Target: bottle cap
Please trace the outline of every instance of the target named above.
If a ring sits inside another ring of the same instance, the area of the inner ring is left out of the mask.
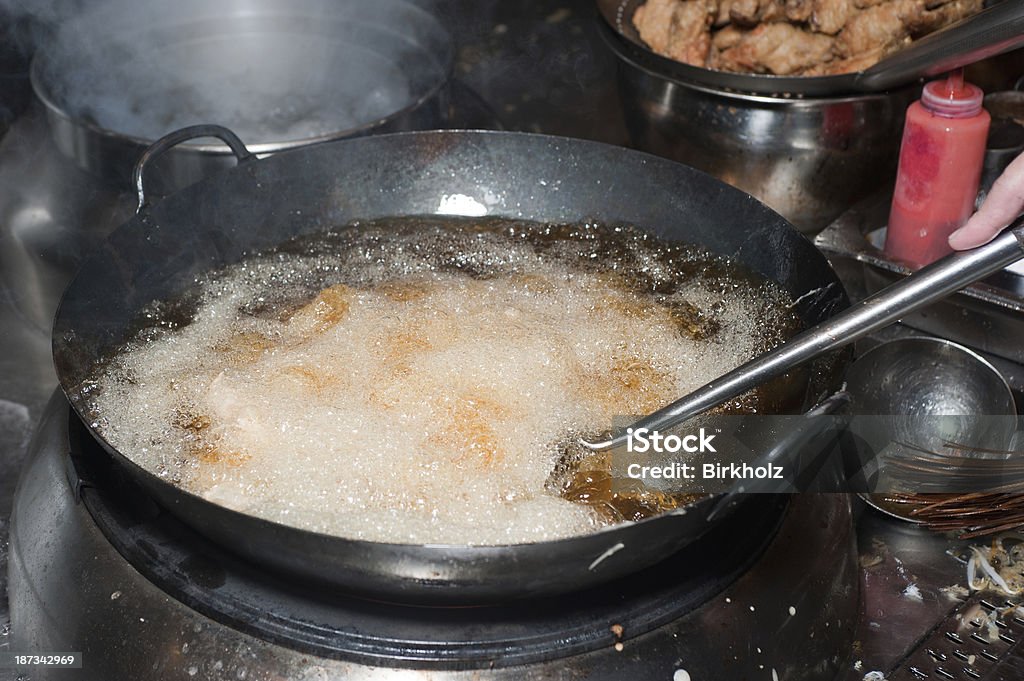
[[[963,69],[952,72],[947,79],[929,82],[924,87],[921,98],[922,106],[935,115],[951,118],[965,118],[975,116],[981,111],[984,94],[980,88],[963,80]]]

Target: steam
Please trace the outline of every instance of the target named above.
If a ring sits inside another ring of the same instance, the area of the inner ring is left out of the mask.
[[[202,0],[169,3],[106,1],[69,20],[54,8],[49,17],[57,22],[53,37],[41,48],[39,69],[46,96],[61,109],[111,131],[149,140],[177,128],[199,123],[218,123],[233,129],[249,144],[303,140],[372,124],[415,103],[445,81],[451,49],[449,36],[435,18],[419,4],[401,0],[374,2],[326,0],[281,0],[251,5],[212,3]]]

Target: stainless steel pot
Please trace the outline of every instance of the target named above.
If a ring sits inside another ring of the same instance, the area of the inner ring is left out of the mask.
[[[31,83],[45,110],[57,148],[90,173],[126,187],[134,163],[151,142],[172,129],[213,119],[243,132],[259,156],[308,144],[373,133],[439,127],[445,105],[445,88],[455,55],[449,34],[432,14],[408,0],[384,0],[370,4],[351,0],[244,0],[227,4],[188,0],[176,3],[106,3],[61,28],[54,40],[38,53],[31,67]],[[184,186],[234,163],[229,149],[217,140],[201,140],[175,148],[155,167],[149,184],[161,194]]]
[[[859,199],[894,181],[905,109],[921,90],[917,83],[883,94],[805,97],[747,94],[680,79],[660,67],[658,56],[641,50],[603,23],[599,28],[609,47],[619,57],[618,80],[625,117],[635,147],[691,165],[750,193],[787,218],[803,233],[817,233]]]

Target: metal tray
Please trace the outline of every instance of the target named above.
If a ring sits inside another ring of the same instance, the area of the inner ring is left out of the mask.
[[[901,323],[911,328],[961,343],[984,353],[1019,363],[1024,362],[1024,277],[1011,270],[1004,270],[977,284],[972,285],[951,297],[904,318]],[[844,282],[854,276],[857,280],[849,282],[853,289],[860,287],[862,291],[851,290],[851,297],[856,299],[874,293],[908,275],[912,271],[903,264],[888,257],[881,249],[891,194],[887,192],[869,198],[845,212],[816,237],[814,242],[841,272]]]

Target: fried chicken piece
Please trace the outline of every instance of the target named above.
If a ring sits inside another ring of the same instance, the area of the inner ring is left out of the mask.
[[[734,0],[731,5],[729,15],[732,22],[737,25],[745,27],[753,27],[760,21],[761,5],[760,0]]]
[[[768,4],[763,4],[761,10],[761,22],[783,22],[788,20],[786,0],[769,0]]]
[[[799,23],[809,21],[813,8],[813,0],[785,0],[784,13],[786,18],[790,21]]]
[[[640,36],[651,49],[659,53],[667,53],[675,26],[675,16],[681,5],[688,4],[679,0],[648,0],[636,9],[632,21]]]
[[[741,27],[753,27],[761,23],[787,20],[786,7],[786,0],[731,0],[728,10],[728,17],[732,23]],[[721,6],[718,15],[718,22],[722,17]]]
[[[274,344],[270,338],[258,332],[242,331],[235,333],[227,339],[222,339],[215,344],[213,349],[219,352],[226,353],[232,363],[242,365],[254,362],[268,349]]]
[[[325,288],[319,292],[315,299],[296,310],[289,320],[289,325],[298,325],[302,328],[308,328],[311,333],[316,334],[324,333],[334,327],[345,317],[349,310],[350,302],[354,294],[354,290],[346,285],[339,284]]]
[[[911,36],[916,38],[944,28],[964,18],[981,10],[984,4],[983,0],[954,0],[940,5],[933,2],[926,3],[926,7],[906,17],[904,22]]]
[[[728,49],[738,44],[747,32],[734,26],[730,25],[715,32],[712,37],[712,43],[713,49],[719,51]]]
[[[863,10],[851,17],[837,37],[835,46],[837,54],[844,59],[877,49],[884,49],[904,42],[910,36],[903,19],[910,16],[923,7],[923,0],[895,0]]]
[[[715,6],[706,0],[649,0],[637,9],[632,20],[642,39],[655,53],[695,66],[704,66],[710,50],[710,26],[715,14]]]
[[[737,45],[742,39],[747,32],[730,24],[712,34],[712,44],[707,63],[708,68],[715,70],[720,70],[724,71],[729,70],[730,65],[723,63],[721,56],[721,52]]]
[[[644,41],[658,53],[685,63],[726,71],[786,75],[830,75],[864,70],[890,54],[907,46],[912,40],[948,26],[982,9],[985,0],[649,0],[637,11],[634,21]]]
[[[714,14],[712,25],[716,28],[730,25],[731,21],[730,12],[731,14],[732,5],[735,0],[720,0]]]
[[[832,58],[833,38],[799,29],[787,23],[761,24],[755,29],[744,34],[737,44],[718,53],[719,67],[733,71],[789,75],[798,73]]]
[[[836,65],[836,73],[855,71],[869,67],[883,57],[907,45],[911,40],[943,28],[982,9],[984,0],[953,0],[940,3],[935,0],[893,0],[864,9],[855,14],[847,23],[837,38],[836,51],[843,59],[844,63]]]
[[[440,430],[431,434],[427,439],[430,444],[458,451],[455,462],[481,468],[487,468],[499,463],[504,459],[505,453],[501,446],[501,441],[493,426],[494,421],[508,417],[508,410],[500,399],[492,399],[483,393],[468,391],[452,399],[446,410],[448,418],[444,422]]]
[[[810,24],[815,31],[831,35],[835,35],[844,27],[855,11],[852,0],[813,0]]]

